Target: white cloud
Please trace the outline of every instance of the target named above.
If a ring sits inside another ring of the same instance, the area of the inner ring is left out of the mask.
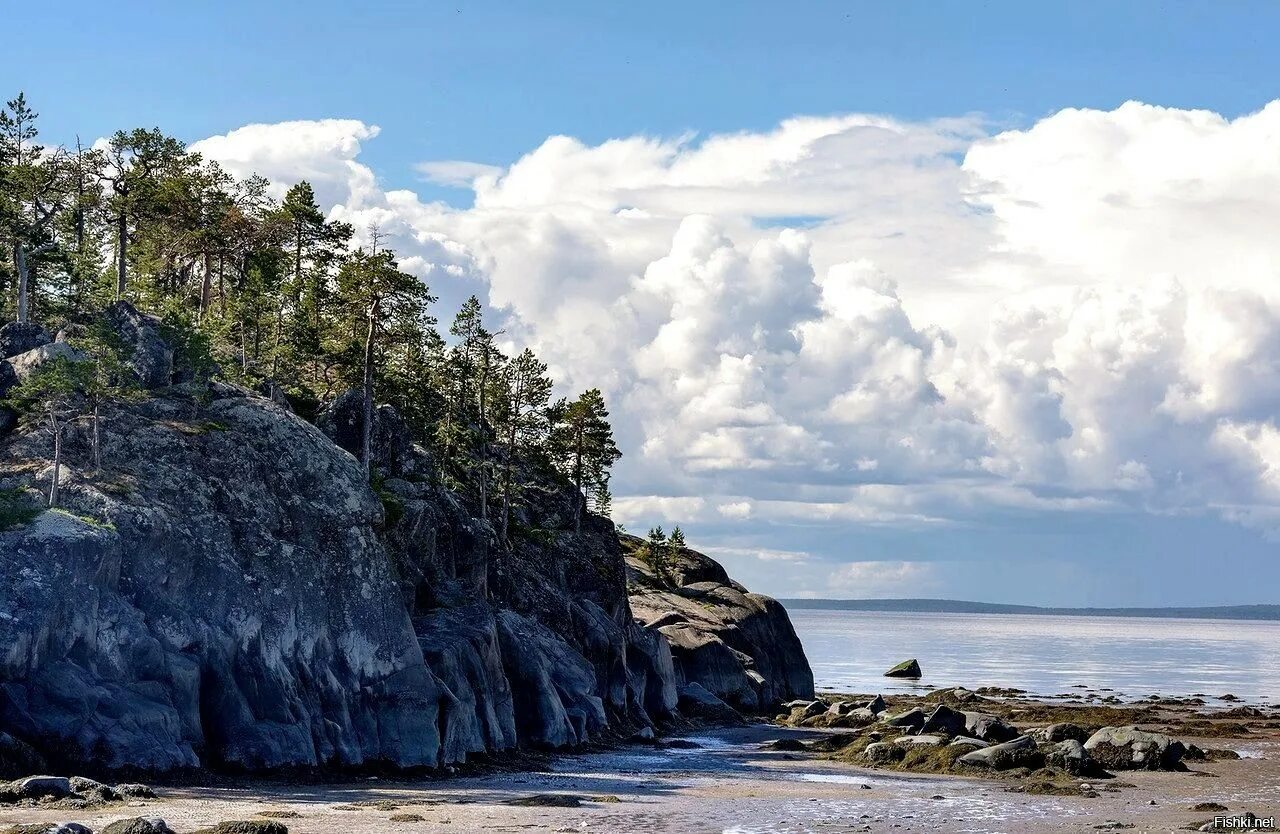
[[[1280,407],[1280,175],[1280,102],[1238,119],[1131,103],[1111,111],[1063,110],[1028,127],[990,136],[979,117],[914,123],[862,115],[789,119],[771,131],[675,138],[626,137],[591,146],[569,137],[553,136],[506,168],[456,161],[425,163],[417,170],[432,180],[475,190],[469,209],[424,202],[408,190],[385,190],[356,156],[378,128],[346,120],[250,126],[197,144],[239,174],[257,171],[287,183],[306,176],[321,185],[334,214],[362,228],[375,221],[446,303],[480,289],[503,314],[508,337],[539,350],[567,390],[597,385],[606,390],[626,456],[617,473],[615,515],[631,525],[667,520],[841,526],[979,524],[1013,513],[1109,512],[1208,513],[1263,527],[1280,516],[1280,462],[1274,417]],[[777,526],[772,550],[785,551],[786,526]]]
[[[833,571],[828,580],[829,587],[855,598],[905,597],[910,598],[930,596],[938,590],[940,585],[934,564],[914,561],[865,561],[846,564]]]

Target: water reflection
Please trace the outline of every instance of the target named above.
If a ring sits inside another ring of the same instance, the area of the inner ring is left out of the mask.
[[[1018,687],[1040,695],[1070,694],[1077,685],[1110,690],[1119,697],[1218,695],[1230,693],[1250,701],[1280,701],[1280,622],[1048,616],[858,612],[792,609],[789,613],[808,654],[819,689],[856,692],[899,691],[957,685]],[[919,658],[925,677],[917,683],[884,678],[882,672],[907,657]]]

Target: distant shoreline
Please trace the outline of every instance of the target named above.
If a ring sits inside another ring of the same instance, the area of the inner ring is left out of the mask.
[[[902,613],[1005,614],[1144,618],[1244,620],[1280,621],[1280,605],[1263,604],[1255,605],[1159,607],[1076,608],[1002,604],[942,599],[779,599],[787,609],[842,610],[847,611]]]

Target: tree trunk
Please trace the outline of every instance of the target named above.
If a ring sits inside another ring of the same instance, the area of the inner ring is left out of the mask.
[[[583,432],[579,430],[575,439],[576,446],[575,453],[575,523],[575,533],[580,533],[583,513],[585,508],[585,497],[583,493]]]
[[[13,247],[14,262],[18,285],[17,290],[17,315],[16,322],[21,323],[28,323],[29,315],[30,276],[25,249],[20,241],[15,240]]]
[[[508,432],[508,446],[503,488],[503,510],[501,524],[501,534],[503,542],[509,542],[509,525],[512,503],[512,488],[516,438],[517,434],[516,429],[520,414],[518,404]]]
[[[117,246],[118,254],[116,300],[121,300],[125,292],[127,281],[127,244],[128,240],[127,215],[122,210],[117,217]]]
[[[361,449],[361,458],[366,474],[370,472],[371,447],[373,414],[373,366],[377,316],[380,304],[376,298],[370,306],[368,314],[368,328],[365,342],[363,378],[363,411]]]
[[[272,361],[270,378],[275,380],[278,370],[278,362],[280,350],[282,342],[284,307],[284,294],[282,291],[277,308],[277,313],[276,317]]]
[[[100,404],[95,401],[93,406],[92,415],[92,452],[95,472],[101,471],[101,450],[100,427]]]
[[[55,408],[51,406],[49,412],[49,419],[54,438],[54,455],[52,477],[48,507],[57,508],[60,495],[60,472],[62,445],[61,428],[57,421]]]
[[[211,258],[210,254],[206,252],[203,256],[203,280],[201,290],[199,312],[199,318],[202,322],[210,305],[212,293],[212,270]]]
[[[224,256],[219,254],[218,263],[218,279],[219,309],[220,317],[225,319],[226,313],[226,303]]]

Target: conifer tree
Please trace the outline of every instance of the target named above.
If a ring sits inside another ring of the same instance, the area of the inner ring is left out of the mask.
[[[552,424],[549,441],[551,456],[557,467],[574,485],[576,492],[575,531],[580,531],[582,515],[586,508],[583,501],[594,496],[607,495],[611,466],[622,456],[613,437],[603,396],[599,389],[589,389],[573,401],[559,400],[548,413]]]

